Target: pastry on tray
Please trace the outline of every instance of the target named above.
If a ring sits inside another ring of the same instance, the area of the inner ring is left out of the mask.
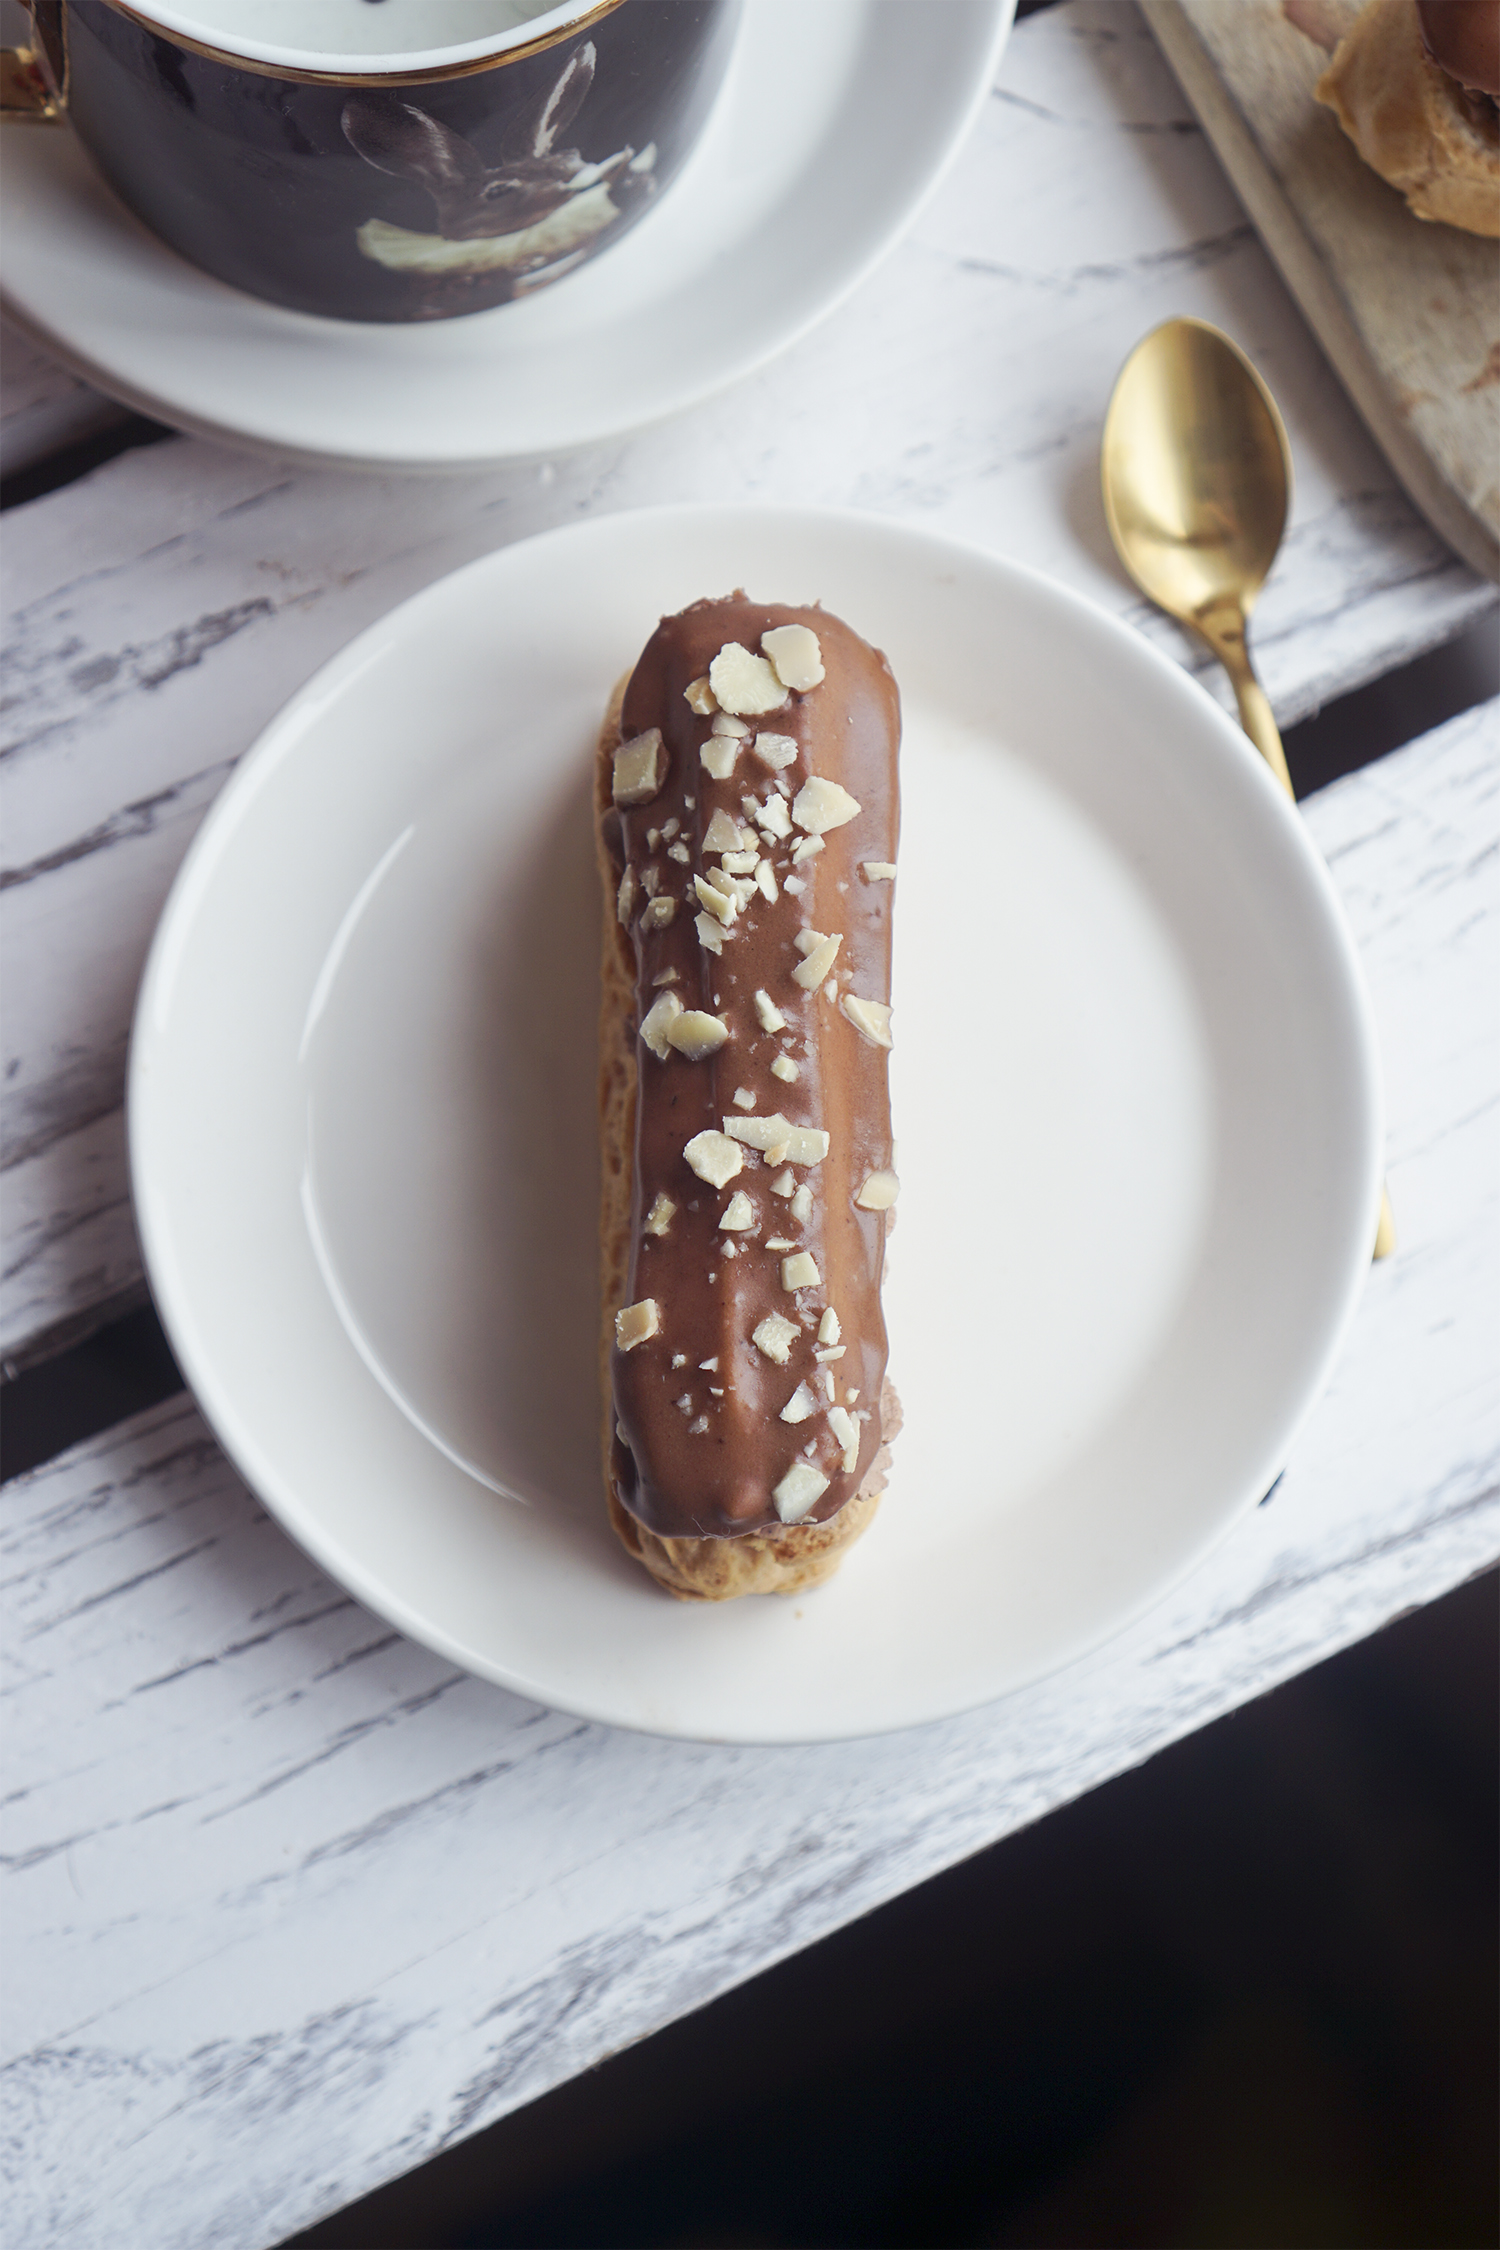
[[[599,741],[595,796],[598,856],[606,898],[601,1019],[602,1283],[606,1493],[611,1520],[627,1549],[672,1593],[687,1600],[798,1592],[827,1578],[874,1515],[898,1421],[880,1302],[885,1240],[897,1192],[888,1093],[892,911],[899,822],[899,696],[885,658],[822,609],[769,606],[737,593],[664,618],[611,703]]]
[[[1318,100],[1333,109],[1366,163],[1404,195],[1417,217],[1445,222],[1478,235],[1500,237],[1500,0],[1370,0],[1335,49],[1316,89]]]

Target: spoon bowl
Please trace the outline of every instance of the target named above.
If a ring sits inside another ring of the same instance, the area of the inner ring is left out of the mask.
[[[1205,620],[1232,604],[1247,616],[1274,561],[1285,530],[1292,480],[1290,449],[1280,414],[1258,373],[1225,335],[1201,322],[1181,317],[1158,327],[1133,350],[1117,381],[1105,425],[1102,458],[1104,502],[1114,543],[1133,579],[1156,604],[1202,632]]]

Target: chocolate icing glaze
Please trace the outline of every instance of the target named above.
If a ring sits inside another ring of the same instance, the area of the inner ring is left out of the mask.
[[[658,868],[661,894],[678,898],[675,920],[658,931],[634,916],[637,1024],[659,994],[666,970],[683,1005],[723,1017],[732,1035],[716,1053],[696,1062],[672,1050],[662,1062],[639,1040],[629,1300],[656,1299],[661,1330],[626,1353],[615,1347],[611,1364],[617,1426],[611,1468],[622,1504],[659,1536],[738,1536],[783,1528],[770,1494],[792,1462],[807,1457],[831,1480],[810,1514],[826,1521],[860,1489],[881,1443],[880,1396],[888,1349],[880,1302],[887,1214],[859,1209],[854,1199],[868,1174],[893,1167],[886,1051],[868,1042],[820,990],[809,995],[792,978],[799,930],[844,934],[834,971],[841,993],[889,1001],[893,882],[865,878],[861,862],[895,862],[898,839],[899,692],[884,657],[824,611],[752,603],[741,593],[664,618],[635,667],[623,705],[624,738],[660,727],[670,762],[664,786],[650,803],[618,810],[604,825],[615,870]],[[766,629],[804,623],[818,635],[826,679],[747,726],[794,737],[799,756],[783,775],[792,799],[812,774],[840,783],[863,807],[857,817],[826,834],[822,852],[793,867],[798,832],[759,847],[772,861],[780,893],[774,905],[756,892],[715,956],[698,942],[693,877],[719,862],[703,856],[703,833],[718,808],[744,825],[743,796],[767,800],[776,781],[745,739],[728,780],[713,780],[699,761],[712,722],[692,712],[683,693],[730,641],[756,652]],[[793,1170],[812,1190],[812,1215],[800,1225],[770,1184],[783,1170],[745,1147],[742,1172],[720,1190],[696,1176],[682,1153],[689,1139],[731,1117],[772,1114],[829,1132],[830,1151],[819,1165]],[[837,1312],[845,1355],[829,1363],[839,1405],[853,1389],[861,1443],[855,1468],[842,1472],[842,1448],[823,1411],[796,1425],[779,1418],[800,1382],[819,1382],[818,1321],[827,1307]],[[769,1236],[813,1252],[822,1283],[790,1294],[781,1285],[782,1254],[762,1247]],[[803,1330],[782,1367],[751,1341],[753,1328],[774,1311]],[[691,857],[687,866],[648,846],[648,832],[676,817]],[[722,1234],[718,1220],[737,1190],[754,1205],[754,1233]],[[642,1221],[661,1191],[678,1207],[664,1238],[644,1233]],[[787,1019],[783,1032],[765,1033],[753,1002],[762,987]],[[769,1066],[783,1054],[798,1066],[795,1083],[773,1077]],[[733,1103],[740,1088],[755,1097],[752,1113]]]
[[[1500,0],[1415,0],[1423,44],[1432,62],[1465,87],[1500,100]]]

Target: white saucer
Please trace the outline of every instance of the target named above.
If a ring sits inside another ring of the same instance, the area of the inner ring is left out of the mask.
[[[13,317],[97,388],[185,430],[320,465],[429,472],[462,470],[574,448],[666,417],[735,381],[786,347],[853,289],[905,228],[952,158],[994,80],[1015,0],[747,0],[735,56],[702,144],[653,212],[599,260],[531,299],[460,319],[413,325],[345,324],[284,311],[222,285],[170,252],[118,203],[65,129],[7,127],[3,304]]]
[[[1295,815],[1239,732],[1186,676],[1102,612],[1019,568],[868,516],[671,508],[599,519],[502,550],[434,586],[362,636],[298,695],[245,760],[197,837],[164,913],[139,1002],[129,1095],[136,1204],[153,1287],[186,1377],[239,1468],[292,1534],[369,1607],[462,1666],[548,1704],[635,1728],[709,1739],[795,1741],[870,1733],[954,1713],[1064,1663],[1148,1605],[1266,1491],[1324,1380],[1369,1262],[1378,1193],[1379,1099],[1366,1001],[1332,886]],[[822,599],[890,654],[906,706],[892,1093],[904,1185],[885,1301],[905,1425],[880,1517],[830,1586],[804,1599],[683,1608],[658,1591],[606,1527],[598,1466],[595,1039],[598,908],[587,808],[593,735],[609,690],[664,610],[741,583],[763,599]]]

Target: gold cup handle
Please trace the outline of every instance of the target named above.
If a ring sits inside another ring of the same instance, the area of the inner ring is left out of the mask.
[[[63,0],[24,0],[32,19],[34,44],[0,48],[0,115],[38,122],[59,122],[66,109],[67,48]]]

